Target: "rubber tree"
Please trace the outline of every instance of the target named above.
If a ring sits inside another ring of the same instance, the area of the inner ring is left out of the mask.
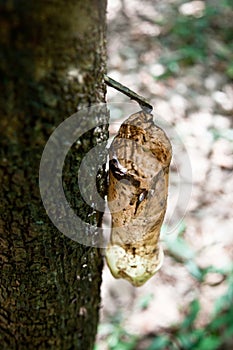
[[[105,96],[105,86],[103,78],[105,71],[105,22],[106,4],[104,0],[48,0],[33,1],[29,0],[0,0],[0,90],[0,118],[1,122],[0,135],[0,281],[0,343],[3,350],[20,349],[93,349],[98,321],[98,312],[100,304],[100,293],[102,258],[98,248],[84,245],[67,237],[56,228],[47,215],[41,199],[38,182],[41,156],[48,138],[60,123],[85,105],[104,102]],[[78,186],[77,175],[82,156],[96,144],[107,139],[107,127],[103,126],[84,134],[80,142],[73,146],[66,159],[63,176],[65,193],[74,210],[93,224],[100,224],[102,214],[96,215],[95,210],[82,201]],[[98,186],[100,193],[104,194],[104,171],[98,178]],[[107,115],[102,115],[103,122],[107,123]]]

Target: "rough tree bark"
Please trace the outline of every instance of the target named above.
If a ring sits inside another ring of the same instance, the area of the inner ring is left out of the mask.
[[[77,106],[104,101],[105,89],[103,82],[103,76],[105,69],[105,20],[106,2],[101,0],[48,0],[33,1],[29,0],[0,0],[0,90],[0,118],[1,122],[0,137],[0,182],[1,186],[0,195],[0,343],[3,350],[20,349],[93,349],[98,319],[102,262],[100,252],[95,248],[83,246],[71,240],[58,231],[47,217],[40,198],[38,179],[39,166],[42,152],[48,138],[54,129],[66,118],[77,111]],[[93,131],[85,135],[85,142],[73,149],[66,163],[65,179],[67,195],[77,213],[82,210],[82,217],[91,217],[93,223],[98,222],[89,206],[84,206],[76,189],[77,185],[76,176],[81,154],[85,154],[94,144],[107,138],[107,131],[99,128],[98,133]],[[104,191],[103,184],[99,186]]]

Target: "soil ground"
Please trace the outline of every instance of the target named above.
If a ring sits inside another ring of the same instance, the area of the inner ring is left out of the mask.
[[[108,9],[108,75],[145,97],[154,107],[155,122],[159,123],[170,137],[173,147],[173,161],[171,167],[170,184],[167,215],[161,238],[165,253],[165,259],[161,270],[142,287],[135,288],[126,281],[113,279],[106,266],[103,273],[101,323],[97,341],[98,349],[105,350],[110,349],[106,341],[112,331],[111,325],[117,321],[128,333],[140,335],[144,339],[178,323],[185,317],[189,303],[196,298],[200,300],[201,308],[196,323],[202,327],[209,321],[216,299],[225,292],[227,286],[223,275],[216,272],[207,273],[203,281],[198,278],[198,269],[211,267],[227,269],[232,264],[233,246],[233,175],[233,87],[231,78],[226,73],[226,62],[217,58],[216,52],[223,43],[218,35],[207,26],[207,37],[203,47],[206,57],[189,61],[176,59],[180,52],[179,35],[175,36],[173,29],[177,27],[176,14],[182,18],[201,18],[206,2],[194,1],[184,4],[180,1],[168,0],[163,1],[143,0],[124,1],[109,0]],[[129,99],[112,88],[108,88],[108,100],[112,109],[111,114],[112,121],[120,123],[133,112],[138,110],[137,104],[132,102],[128,105]],[[116,132],[119,124],[112,123],[110,131],[113,136]],[[202,34],[198,31],[194,40],[201,40]],[[146,349],[146,339],[144,345],[138,345],[137,349]]]

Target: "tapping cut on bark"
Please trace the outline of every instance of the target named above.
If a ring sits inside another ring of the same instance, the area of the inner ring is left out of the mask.
[[[122,124],[118,133],[111,144],[109,154],[109,175],[108,204],[112,217],[111,239],[106,249],[106,257],[107,263],[114,277],[128,279],[135,287],[143,284],[160,269],[163,261],[163,251],[159,241],[161,228],[166,211],[168,190],[169,168],[172,155],[172,150],[170,142],[164,131],[154,124],[152,114],[141,111],[132,115]]]

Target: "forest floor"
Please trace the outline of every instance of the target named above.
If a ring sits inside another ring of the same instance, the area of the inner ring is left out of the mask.
[[[167,216],[163,227],[161,240],[165,253],[165,259],[161,270],[142,287],[136,288],[130,285],[127,281],[114,279],[105,265],[103,276],[101,318],[96,348],[101,350],[114,349],[147,349],[153,337],[162,332],[169,332],[170,327],[180,323],[187,314],[190,304],[194,300],[199,300],[200,310],[195,321],[195,326],[204,327],[209,322],[217,299],[227,291],[226,275],[232,265],[233,249],[233,90],[233,56],[228,44],[230,23],[232,19],[233,11],[220,7],[219,2],[211,1],[211,7],[207,9],[208,2],[198,1],[186,2],[171,0],[134,0],[130,1],[109,0],[108,9],[108,75],[145,97],[154,107],[155,121],[162,125],[171,140],[173,147],[173,160],[171,169]],[[112,88],[108,88],[108,101],[111,107],[111,121],[120,123],[133,112],[138,110],[138,105],[132,101],[128,107],[129,99]],[[125,334],[136,334],[140,339],[135,347],[119,346],[120,338]],[[116,124],[112,123],[110,130],[113,135],[116,131]]]

